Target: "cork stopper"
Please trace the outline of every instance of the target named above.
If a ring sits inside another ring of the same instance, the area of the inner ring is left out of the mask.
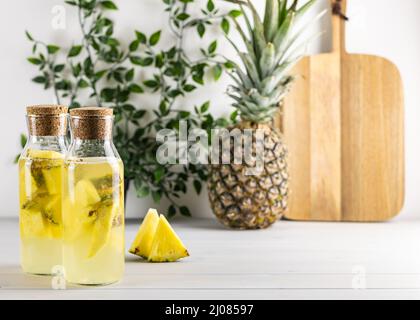
[[[67,134],[67,128],[68,120],[67,122],[68,107],[63,106],[59,105],[37,105],[27,107],[27,112],[28,126],[30,135],[35,136],[63,136]]]
[[[108,108],[94,107],[83,107],[85,108],[72,109],[70,113],[72,117],[112,117],[113,115],[113,109]]]
[[[113,119],[113,109],[108,108],[92,107],[86,107],[82,108],[74,109],[70,111],[71,119],[71,126],[74,138],[78,139],[87,140],[105,140],[112,139]]]

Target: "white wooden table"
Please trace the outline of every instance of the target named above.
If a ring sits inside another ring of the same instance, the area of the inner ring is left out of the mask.
[[[174,226],[187,245],[192,257],[181,262],[170,264],[148,264],[128,254],[125,277],[121,283],[106,287],[72,288],[63,291],[51,290],[51,278],[23,275],[19,266],[19,245],[18,224],[16,220],[0,220],[0,299],[166,299],[327,299],[371,299],[394,298],[401,299],[420,298],[420,221],[400,219],[390,223],[374,224],[339,224],[280,222],[270,230],[241,232],[225,230],[212,220],[191,220],[175,222]],[[127,224],[127,247],[131,242],[139,226],[133,222]]]

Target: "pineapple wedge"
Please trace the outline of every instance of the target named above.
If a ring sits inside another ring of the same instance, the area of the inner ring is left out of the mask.
[[[60,239],[62,236],[62,227],[61,204],[61,196],[55,196],[47,203],[43,212],[43,218],[47,221],[46,225],[49,228],[52,238]]]
[[[153,241],[159,222],[159,215],[156,209],[150,209],[144,220],[132,245],[129,252],[135,255],[137,255],[146,259],[149,257]]]
[[[189,254],[186,248],[165,217],[161,215],[158,227],[156,231],[148,261],[153,262],[174,262],[189,256]]]
[[[156,210],[151,209],[148,213],[130,250],[131,253],[142,257],[150,262],[175,262],[181,259],[190,256],[186,248],[165,217],[161,215],[160,217]]]
[[[108,206],[110,207],[105,207],[98,209],[97,218],[93,225],[92,236],[92,241],[90,249],[88,255],[88,259],[95,257],[101,249],[107,245],[109,241],[111,235],[112,225],[112,221],[114,216],[114,212],[116,211],[114,206]]]
[[[66,214],[65,225],[64,223],[66,238],[68,241],[72,241],[78,237],[82,236],[85,231],[90,234],[94,223],[96,219],[96,215],[93,214],[96,206],[101,200],[100,196],[92,183],[88,180],[80,180],[76,185],[74,189],[74,194],[70,193],[69,197],[63,201],[63,208],[67,208],[64,210],[72,210],[71,214]],[[72,198],[77,199],[77,203],[72,204]]]
[[[62,172],[62,167],[58,165],[55,166],[55,167],[47,169],[42,170],[42,174],[49,194],[51,195],[55,195],[60,194],[61,190]]]
[[[102,200],[101,199],[96,189],[93,184],[93,183],[88,180],[82,180],[77,183],[77,184],[75,188],[75,198],[78,199],[79,204],[84,208],[94,205],[100,202]]]

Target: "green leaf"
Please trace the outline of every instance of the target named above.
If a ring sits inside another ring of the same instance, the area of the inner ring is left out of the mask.
[[[139,42],[143,44],[146,44],[147,42],[147,38],[145,34],[139,31],[135,31],[136,37]]]
[[[130,69],[125,75],[125,80],[128,82],[132,81],[134,79],[135,71],[134,69]]]
[[[163,67],[164,65],[164,58],[163,54],[158,54],[157,56],[156,54],[155,60],[155,64],[156,68],[160,68],[159,69]]]
[[[130,92],[135,93],[139,93],[137,94],[144,93],[144,91],[142,87],[136,84],[131,84],[129,87]]]
[[[66,0],[65,3],[72,6],[76,6],[77,4],[75,0]]]
[[[78,87],[83,89],[89,87],[89,86],[88,82],[82,79],[78,82]]]
[[[106,69],[99,71],[95,73],[95,80],[99,80],[109,71]]]
[[[233,112],[230,116],[230,118],[231,122],[236,123],[237,120],[239,115],[239,111],[237,110]]]
[[[200,196],[202,189],[202,185],[201,181],[197,180],[195,180],[193,184],[195,189],[198,195],[199,194]]]
[[[165,174],[165,169],[162,167],[157,168],[154,172],[154,179],[156,183],[157,183],[161,182]]]
[[[47,78],[43,76],[38,76],[34,78],[33,77],[32,81],[39,84],[43,84],[47,83]]]
[[[202,23],[201,23],[197,25],[197,31],[200,37],[203,38],[204,35],[206,31],[206,28],[204,24]]]
[[[171,90],[168,94],[169,97],[174,98],[175,98],[183,94],[180,90],[174,89],[176,90]]]
[[[31,34],[27,31],[25,31],[25,34],[28,40],[30,41],[34,41],[34,39]]]
[[[217,40],[216,40],[212,42],[209,46],[208,50],[209,54],[214,54],[216,52],[218,43],[217,44]]]
[[[205,102],[202,106],[201,105],[200,112],[203,114],[207,112],[208,112],[208,111],[210,107],[210,101]]]
[[[159,107],[159,112],[160,110],[161,115],[165,115],[166,114],[168,110],[167,105],[163,102],[162,102]]]
[[[47,48],[47,50],[49,54],[53,54],[57,53],[60,49],[61,48],[55,45],[48,45]]]
[[[106,0],[108,1],[102,1],[101,4],[105,9],[112,10],[118,10],[118,8],[114,2],[112,1]]]
[[[180,118],[183,119],[188,119],[190,117],[191,113],[187,111],[182,111],[178,114],[180,114]]]
[[[216,82],[217,81],[221,78],[221,77],[223,73],[223,69],[219,64],[215,66],[214,65],[212,72],[213,70],[213,76]]]
[[[190,18],[190,15],[184,12],[176,16],[176,19],[180,21],[184,21]]]
[[[80,75],[82,68],[80,64],[79,62],[79,64],[72,66],[72,74],[76,77],[78,77]]]
[[[137,110],[133,115],[133,119],[137,120],[143,118],[146,113],[147,113],[146,110]]]
[[[267,0],[266,3],[264,22],[265,37],[267,41],[272,42],[276,33],[279,28],[279,16],[280,12],[279,1],[277,0]]]
[[[116,96],[117,92],[117,90],[112,88],[105,88],[101,91],[100,95],[106,102],[110,102],[113,101]]]
[[[223,18],[221,23],[221,27],[225,34],[229,34],[230,29],[230,25],[229,21],[225,18]]]
[[[134,40],[129,46],[129,50],[132,52],[136,51],[138,48],[140,44],[140,41],[138,40]]]
[[[188,208],[188,207],[183,206],[180,208],[180,212],[183,216],[190,217],[192,216],[189,209]]]
[[[208,0],[207,5],[207,9],[209,12],[213,12],[215,10],[215,6],[213,0]]]
[[[201,85],[204,85],[204,78],[203,80],[204,75],[202,74],[197,74],[193,75],[193,80],[197,83]]]
[[[189,93],[190,92],[194,91],[197,87],[193,85],[189,84],[186,84],[183,88],[183,90]]]
[[[78,56],[81,52],[82,50],[82,46],[73,46],[70,50],[68,54],[69,59],[70,58]]]
[[[149,44],[152,46],[154,46],[159,42],[161,35],[161,31],[159,31],[153,34],[152,35],[149,40]]]
[[[58,64],[60,65],[56,65],[53,70],[56,74],[57,73],[61,72],[65,69],[65,65],[63,64]]]
[[[235,68],[235,64],[231,61],[226,61],[224,64],[225,68],[229,69],[233,69]]]
[[[134,182],[137,196],[140,198],[142,198],[147,197],[150,193],[150,188],[146,185],[144,185],[142,180],[138,177],[137,176]]]
[[[136,65],[142,66],[144,67],[149,66],[153,64],[153,58],[149,57],[145,58],[143,58],[136,56],[132,56],[130,59],[131,63],[135,64]]]
[[[136,189],[136,193],[139,198],[143,198],[149,196],[150,192],[150,188],[146,186],[142,186],[142,187]]]
[[[173,205],[171,205],[168,209],[168,218],[172,218],[176,215],[177,211],[176,207]]]
[[[219,118],[221,119],[217,119],[216,123],[216,127],[219,127],[224,128],[228,126],[229,124],[228,120],[224,118]]]
[[[253,36],[255,40],[257,51],[256,49],[257,57],[259,58],[266,45],[266,41],[264,33],[264,26],[256,9],[251,0],[247,0],[247,2],[252,12],[254,23],[254,25]]]
[[[144,85],[145,83],[146,87],[151,88],[155,88],[159,86],[159,83],[157,81],[153,80],[146,80],[148,81],[144,81]]]
[[[28,140],[26,135],[22,134],[21,133],[20,139],[20,143],[22,148],[24,148],[26,145]]]
[[[129,104],[126,104],[122,106],[122,109],[126,112],[131,113],[135,111],[135,107],[133,105]]]
[[[231,10],[228,14],[230,17],[235,18],[240,17],[242,14],[243,13],[239,10]]]
[[[162,193],[157,191],[153,191],[152,193],[152,197],[155,203],[158,203],[156,204],[160,203],[162,197]]]
[[[30,63],[36,65],[40,65],[42,64],[42,60],[34,57],[31,57],[27,59]]]

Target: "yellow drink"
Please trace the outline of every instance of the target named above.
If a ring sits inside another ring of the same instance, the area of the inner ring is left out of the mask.
[[[62,177],[64,161],[64,156],[58,152],[34,150],[28,150],[25,155],[19,160],[20,200],[20,221],[21,243],[21,262],[24,272],[34,274],[51,274],[53,267],[62,264],[62,238],[63,234],[62,229]]]
[[[67,281],[77,284],[90,285],[100,285],[113,283],[118,281],[122,278],[124,271],[125,250],[124,217],[124,203],[123,164],[121,160],[114,158],[88,158],[65,161],[64,187],[64,192],[66,196],[63,203],[64,232],[63,263]]]

